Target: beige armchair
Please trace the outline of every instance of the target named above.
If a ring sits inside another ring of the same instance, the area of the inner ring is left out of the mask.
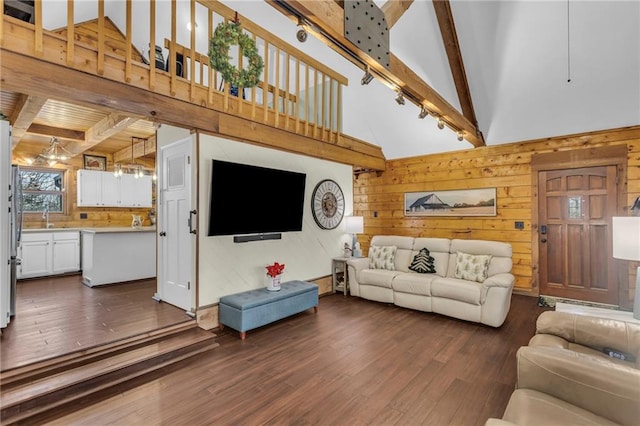
[[[517,386],[510,399],[502,419],[489,419],[485,425],[495,426],[512,424],[523,425],[640,425],[640,372],[637,359],[640,352],[640,325],[621,321],[550,311],[542,314],[538,318],[536,335],[531,339],[528,346],[520,348],[517,354]],[[609,356],[606,352],[615,352],[626,360]]]

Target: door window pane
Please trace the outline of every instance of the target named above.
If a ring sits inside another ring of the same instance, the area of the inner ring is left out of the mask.
[[[582,196],[572,196],[568,198],[568,211],[570,219],[582,219]]]

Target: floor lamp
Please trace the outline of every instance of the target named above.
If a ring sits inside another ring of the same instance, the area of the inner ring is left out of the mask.
[[[628,217],[613,217],[613,257],[617,259],[640,261],[640,216],[632,216]],[[640,265],[636,274],[636,285],[634,299],[633,317],[640,320]]]
[[[358,254],[356,251],[357,243],[357,239],[356,234],[362,233],[364,229],[363,226],[363,216],[349,216],[345,218],[345,231],[353,235],[352,239],[351,252],[352,256],[356,257],[360,257],[361,253]]]

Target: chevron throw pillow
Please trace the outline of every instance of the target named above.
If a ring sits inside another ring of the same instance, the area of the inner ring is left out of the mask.
[[[428,249],[423,248],[415,255],[411,263],[408,268],[413,271],[420,273],[436,273],[434,265],[434,258],[430,254]]]

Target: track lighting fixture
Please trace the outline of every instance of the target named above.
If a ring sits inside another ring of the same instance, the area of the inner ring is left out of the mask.
[[[428,110],[422,104],[420,112],[418,116],[419,119],[424,119],[428,114]]]
[[[464,131],[460,130],[457,133],[457,137],[458,141],[462,141],[464,138]]]
[[[438,117],[437,126],[440,130],[444,129],[445,125],[445,123],[442,117]]]
[[[399,105],[404,105],[405,103],[404,95],[403,94],[401,90],[398,90],[397,93],[395,100],[398,104]]]
[[[365,71],[365,73],[361,80],[361,85],[368,85],[373,79],[374,78],[372,74],[370,73],[369,68],[368,66]]]
[[[296,37],[299,42],[304,43],[307,39],[308,38],[308,34],[304,26],[304,22],[302,18],[299,18],[298,27],[299,28],[296,34]]]

